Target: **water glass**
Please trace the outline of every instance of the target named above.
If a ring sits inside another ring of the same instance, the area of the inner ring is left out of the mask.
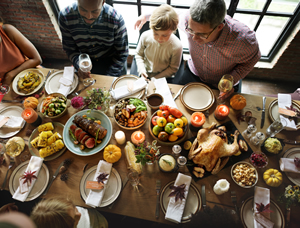
[[[285,119],[281,119],[279,118],[277,119],[267,128],[266,133],[269,137],[273,137],[282,130],[283,130],[286,125],[287,125],[287,121]]]
[[[133,187],[137,187],[139,184],[139,175],[137,171],[133,169],[131,169],[128,174],[127,177],[128,175],[128,180],[131,184]]]
[[[254,134],[257,130],[257,127],[255,125],[251,124],[249,125],[248,126],[246,130],[242,132],[242,136],[246,139],[249,139],[251,136],[253,132]]]
[[[4,96],[10,91],[10,87],[7,85],[0,85],[0,102],[1,102]]]
[[[172,153],[175,157],[176,158],[179,156],[182,150],[182,149],[180,145],[174,145],[172,148]]]
[[[256,136],[251,137],[250,142],[253,144],[257,146],[258,145],[262,143],[265,138],[265,134],[261,132],[258,132],[254,135]]]
[[[90,58],[88,54],[80,54],[79,57],[79,67],[82,72],[90,72],[92,68],[92,63]],[[93,83],[94,81],[94,79],[92,78],[85,78],[83,81],[84,86],[87,86]]]

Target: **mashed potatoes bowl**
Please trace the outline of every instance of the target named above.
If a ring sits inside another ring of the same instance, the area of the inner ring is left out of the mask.
[[[177,164],[175,158],[170,154],[163,154],[159,157],[158,161],[158,165],[161,171],[166,172],[172,172],[176,170]]]
[[[275,137],[269,137],[265,139],[265,140],[262,144],[261,148],[263,152],[267,152],[271,154],[278,154],[283,150],[284,144],[282,141]]]

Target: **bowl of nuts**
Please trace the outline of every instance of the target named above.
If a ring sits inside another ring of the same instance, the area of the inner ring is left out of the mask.
[[[239,162],[233,165],[231,169],[231,176],[234,182],[241,187],[246,188],[250,188],[256,185],[256,184],[258,180],[258,175],[257,171],[253,165],[247,162],[241,161],[243,162]]]

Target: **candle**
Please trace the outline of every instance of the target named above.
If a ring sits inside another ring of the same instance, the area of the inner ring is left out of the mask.
[[[141,131],[140,130],[138,131],[133,132],[131,136],[131,140],[135,145],[139,145],[139,144],[144,142],[145,138],[145,134]]]
[[[226,118],[229,114],[229,107],[223,104],[219,105],[218,105],[214,113],[215,118],[218,120],[222,120],[226,119]]]
[[[230,186],[230,183],[225,179],[221,179],[217,181],[213,188],[213,191],[216,193],[214,194],[220,195],[228,191]]]
[[[27,108],[25,109],[24,109],[21,115],[24,120],[28,123],[33,123],[38,119],[38,115],[37,112],[36,112],[31,108]]]
[[[200,127],[204,124],[206,120],[205,115],[201,112],[194,112],[191,117],[191,124],[195,127]]]
[[[117,143],[121,145],[125,143],[126,141],[125,133],[122,131],[117,131],[115,134],[115,138],[117,142]]]

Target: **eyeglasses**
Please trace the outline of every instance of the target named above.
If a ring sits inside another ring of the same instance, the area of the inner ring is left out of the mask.
[[[200,37],[202,39],[208,39],[209,37],[214,31],[218,26],[215,27],[211,32],[207,34],[208,33],[196,33],[191,29],[188,27],[188,24],[185,29],[186,31],[187,32],[193,36]]]

